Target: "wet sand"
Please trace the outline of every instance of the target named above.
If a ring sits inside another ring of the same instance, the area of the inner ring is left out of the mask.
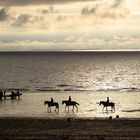
[[[105,119],[89,119],[83,118],[85,119],[76,118],[66,119],[68,118],[55,119],[35,118],[13,118],[9,117],[11,118],[0,118],[0,140],[31,140],[29,139],[36,140],[120,140],[128,140],[132,139],[135,140],[140,140],[140,120],[138,119],[111,119],[113,120]]]

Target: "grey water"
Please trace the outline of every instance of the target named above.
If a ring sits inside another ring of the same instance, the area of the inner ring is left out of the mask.
[[[117,114],[121,117],[132,118],[140,118],[140,56],[139,52],[46,52],[42,53],[32,52],[26,52],[22,53],[16,52],[10,53],[0,53],[0,89],[5,90],[8,95],[11,90],[20,90],[23,94],[21,100],[10,100],[0,101],[0,117],[6,116],[33,117],[46,117],[50,118],[61,117],[69,117],[67,116],[76,117],[106,117],[111,116],[115,117]],[[78,107],[78,113],[76,110],[72,111],[70,107],[70,112],[65,112],[62,104],[62,100],[67,100],[69,96],[80,104]],[[99,101],[106,100],[106,96],[110,98],[110,101],[115,102],[115,112],[108,111],[102,111],[102,106],[99,106]],[[52,96],[54,100],[60,104],[60,108],[59,113],[56,113],[53,107],[51,113],[48,112],[46,106],[44,106],[44,100],[49,100]]]
[[[66,52],[50,52],[38,53],[33,52],[27,53],[16,53],[0,53],[0,88],[6,90],[15,89],[19,89],[25,91],[32,91],[36,92],[41,91],[75,91],[88,90],[92,91],[109,90],[114,90],[121,91],[119,90],[135,91],[140,89],[140,54],[137,52]]]

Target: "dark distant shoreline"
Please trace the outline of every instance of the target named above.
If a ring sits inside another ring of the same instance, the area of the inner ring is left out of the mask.
[[[46,51],[0,51],[0,54],[5,53],[140,53],[140,50],[50,50]]]

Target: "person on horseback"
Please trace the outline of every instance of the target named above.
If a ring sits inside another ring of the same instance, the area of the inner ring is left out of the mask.
[[[109,104],[109,97],[107,97],[107,99],[106,103]]]
[[[68,101],[71,102],[71,97],[70,95]]]
[[[51,103],[53,103],[53,98],[51,96]]]

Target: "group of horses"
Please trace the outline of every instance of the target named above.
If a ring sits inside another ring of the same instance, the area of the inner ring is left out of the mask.
[[[73,111],[75,107],[76,108],[78,112],[78,106],[76,106],[80,104],[79,103],[75,101],[63,100],[62,103],[62,105],[65,104],[65,112],[67,107],[69,112],[69,106],[72,106],[74,108],[72,109]],[[59,111],[59,103],[55,102],[48,101],[44,101],[44,105],[46,105],[47,103],[48,107],[48,111],[51,111],[51,107],[55,107],[55,111]]]
[[[6,94],[6,92],[1,90],[0,91],[0,100],[4,99],[5,101],[7,98],[7,97],[11,99],[20,99],[20,96],[23,94],[18,91],[11,91],[11,94]]]
[[[78,113],[78,106],[76,106],[80,104],[79,103],[75,101],[63,100],[62,103],[62,105],[65,105],[65,112],[67,107],[69,112],[69,106],[70,106],[74,107],[72,109],[73,112],[74,108],[76,108]],[[107,110],[109,109],[106,107],[111,107],[111,111],[115,111],[115,103],[113,102],[100,101],[99,104],[99,105],[103,105],[103,110],[102,108],[103,112],[105,107],[106,109]],[[48,111],[51,111],[51,107],[55,107],[55,111],[59,111],[59,103],[58,102],[44,101],[44,105],[48,105]]]

